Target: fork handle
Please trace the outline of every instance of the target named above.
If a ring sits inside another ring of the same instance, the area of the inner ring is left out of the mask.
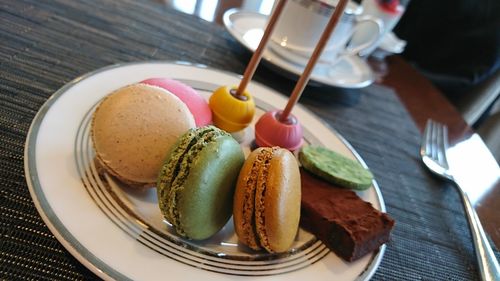
[[[476,255],[479,266],[480,276],[483,281],[500,281],[500,268],[497,260],[488,241],[482,226],[478,217],[466,193],[459,188],[462,199],[464,204],[464,208],[469,222],[472,236],[474,243]]]

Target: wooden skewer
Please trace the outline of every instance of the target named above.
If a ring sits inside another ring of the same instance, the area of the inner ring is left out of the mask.
[[[334,12],[331,17],[316,46],[309,60],[292,93],[285,108],[279,117],[279,121],[284,122],[288,121],[288,118],[292,109],[299,99],[302,93],[310,78],[312,70],[320,56],[341,16],[342,16],[349,0],[340,0],[335,8]]]
[[[263,53],[271,34],[282,11],[287,1],[288,0],[282,0],[278,2],[278,3],[273,13],[270,18],[261,40],[250,61],[244,73],[243,77],[235,94],[236,97],[243,97],[243,94],[248,84],[253,76],[258,65],[262,57]]]

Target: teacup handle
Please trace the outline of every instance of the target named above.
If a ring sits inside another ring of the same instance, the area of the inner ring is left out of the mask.
[[[360,56],[364,55],[362,52],[367,49],[370,49],[373,45],[377,43],[381,37],[383,32],[383,22],[379,19],[375,17],[368,15],[364,15],[356,18],[356,26],[352,29],[350,37],[352,38],[356,31],[360,28],[363,23],[368,23],[373,24],[377,27],[377,32],[373,33],[372,37],[366,42],[353,47],[349,46],[346,48],[343,55],[356,55]]]

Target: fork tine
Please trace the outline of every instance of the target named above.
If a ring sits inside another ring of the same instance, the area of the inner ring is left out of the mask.
[[[430,119],[428,119],[426,123],[426,124],[423,135],[420,151],[421,156],[427,155],[431,155],[429,154],[430,148],[431,133],[431,129],[432,123],[431,125],[432,120]]]
[[[448,133],[448,129],[446,125],[444,125],[444,151],[446,151],[447,150],[449,146]]]
[[[445,143],[444,139],[448,137],[444,134],[444,127],[445,126],[440,123],[436,123],[436,138],[437,136],[436,143],[436,158],[435,158],[442,167],[446,163],[445,152],[445,148],[444,143]]]
[[[446,152],[448,147],[448,131],[446,126],[442,124],[429,119],[426,125],[420,151],[423,163],[425,164],[430,171],[439,176],[453,181],[453,176],[449,174],[449,169]]]
[[[448,130],[446,125],[442,125],[442,143],[440,149],[442,152],[442,158],[443,156],[442,162],[445,168],[448,169],[449,167],[447,161],[446,150],[447,152],[448,146]]]
[[[438,155],[438,149],[437,145],[438,141],[438,130],[436,122],[432,120],[430,120],[431,126],[431,132],[430,151],[430,157],[433,159],[438,159],[437,153]]]

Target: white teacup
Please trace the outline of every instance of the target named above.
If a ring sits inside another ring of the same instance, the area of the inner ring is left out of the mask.
[[[382,8],[377,4],[377,0],[363,0],[362,4],[363,10],[363,15],[369,15],[379,19],[383,22],[383,29],[379,37],[374,44],[360,52],[360,56],[369,55],[381,44],[384,37],[393,29],[400,19],[403,14],[405,9],[403,5],[398,5],[395,11],[387,11]],[[374,31],[372,26],[363,26],[354,35],[351,41],[354,44],[359,44],[359,42],[365,42],[371,35]]]
[[[302,65],[306,64],[325,28],[339,0],[289,0],[284,9],[277,23],[271,38],[270,47],[284,57],[289,60]],[[325,47],[324,51],[319,60],[319,63],[334,63],[340,55],[349,54],[358,54],[365,49],[370,48],[372,44],[376,43],[383,29],[383,23],[379,20],[370,16],[361,16],[363,10],[362,7],[353,2],[349,2],[342,16]],[[355,46],[351,46],[347,44],[361,24],[370,24],[374,26],[377,31],[371,37]]]

